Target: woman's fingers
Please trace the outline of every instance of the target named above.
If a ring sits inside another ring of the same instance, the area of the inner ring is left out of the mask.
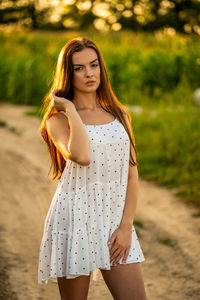
[[[130,250],[130,246],[126,248],[120,248],[115,245],[111,248],[110,253],[110,264],[113,260],[113,265],[116,265],[123,256],[122,264],[123,263],[125,263],[128,256]]]
[[[125,251],[123,261],[122,259],[122,263],[125,263],[130,251],[130,247],[128,247]]]
[[[53,91],[55,96],[56,96],[56,94],[59,90],[60,89],[56,89]]]
[[[110,256],[112,256],[115,251],[119,248],[117,244],[116,246],[116,242],[113,242],[113,243],[110,249],[109,248]]]
[[[56,93],[58,90],[59,89],[56,89],[52,91],[50,95],[50,99],[51,99],[52,106],[55,106],[55,99],[56,101],[55,97],[57,97],[56,94]]]
[[[113,265],[117,264],[124,254],[124,257],[122,261],[124,263],[126,260],[128,256],[129,250],[130,252],[131,242],[131,232],[129,232],[120,228],[118,228],[113,234],[111,237],[111,239],[109,241],[113,242],[114,245],[110,248],[110,262],[114,261]],[[113,241],[114,240],[116,241]]]
[[[118,256],[121,251],[121,250],[122,249],[118,248],[113,252],[112,253],[110,257],[110,262],[112,262],[117,256],[118,258]]]
[[[110,262],[114,261],[114,263],[118,263],[118,262],[121,258],[126,250],[126,248],[121,246],[121,247],[115,243],[113,247],[110,250]]]
[[[58,89],[55,89],[51,92],[50,97],[52,97],[56,96],[56,91],[57,93]]]
[[[50,95],[50,99],[53,100],[55,95],[53,90]]]
[[[113,264],[114,266],[118,264],[119,261],[123,256],[125,250],[123,248],[118,255],[117,254],[116,258],[113,259]]]

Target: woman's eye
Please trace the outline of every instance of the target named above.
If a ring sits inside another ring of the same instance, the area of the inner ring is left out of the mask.
[[[79,68],[75,68],[74,70],[78,70],[82,67],[77,67]]]
[[[82,67],[78,67],[73,70],[78,71],[82,68]],[[97,67],[99,65],[97,64],[92,64],[93,67]]]

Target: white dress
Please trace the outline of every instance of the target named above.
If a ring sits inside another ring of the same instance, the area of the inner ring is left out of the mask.
[[[117,229],[121,221],[125,202],[128,179],[128,175],[130,148],[130,144],[129,137],[122,123],[117,118],[113,121],[102,125],[85,125],[90,143],[91,155],[91,163],[87,166],[82,166],[72,161],[65,158],[66,165],[59,181],[45,220],[43,236],[40,247],[38,270],[38,284],[48,283],[48,281],[57,282],[57,277],[75,278],[81,275],[89,275],[91,271],[91,280],[97,281],[104,280],[99,269],[111,270],[109,250],[113,245],[107,245],[108,241],[115,229]],[[132,238],[131,247],[125,264],[131,263],[140,262],[145,260],[134,226],[132,226]],[[122,257],[118,263],[122,263]]]

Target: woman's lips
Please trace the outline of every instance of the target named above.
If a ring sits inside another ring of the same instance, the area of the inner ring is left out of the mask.
[[[91,81],[91,82],[86,83],[86,85],[91,85],[95,84],[95,81]]]

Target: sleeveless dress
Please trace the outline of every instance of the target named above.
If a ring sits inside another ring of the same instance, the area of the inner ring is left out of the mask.
[[[91,163],[85,167],[64,157],[66,161],[66,165],[60,178],[54,195],[45,219],[43,235],[40,247],[38,270],[38,284],[47,284],[48,280],[57,283],[57,277],[75,278],[81,275],[87,275],[91,274],[90,280],[99,281],[103,279],[100,269],[111,270],[109,250],[114,244],[107,245],[108,240],[120,224],[124,209],[128,179],[128,175],[130,148],[130,142],[129,137],[122,123],[116,118],[113,122],[100,125],[84,125],[86,129],[90,143],[91,155]],[[130,251],[125,264],[141,262],[145,260],[134,226],[132,226],[132,238]],[[118,262],[122,263],[123,256]],[[63,110],[62,113],[66,114]]]

